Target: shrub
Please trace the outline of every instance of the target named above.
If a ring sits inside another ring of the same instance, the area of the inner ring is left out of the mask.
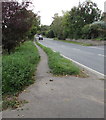
[[[102,40],[104,39],[105,41],[106,33],[106,23],[102,21],[98,21],[100,22],[93,22],[95,23],[85,25],[82,29],[83,37],[81,38],[91,39],[98,38]]]
[[[10,54],[11,55],[3,55],[2,72],[3,79],[2,83],[3,87],[2,85],[2,90],[3,94],[11,94],[16,93],[20,91],[26,86],[33,83],[35,81],[32,78],[34,72],[36,68],[37,64],[39,60],[39,55],[37,49],[33,44],[33,43],[29,41],[30,42],[26,42],[18,48],[17,47],[15,52]]]
[[[83,38],[85,38],[89,39],[90,37],[90,25],[88,24],[86,25],[82,28]]]
[[[54,38],[55,37],[54,34],[53,30],[50,30],[46,32],[46,37],[50,38]]]

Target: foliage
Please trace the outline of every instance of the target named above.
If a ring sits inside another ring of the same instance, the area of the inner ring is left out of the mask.
[[[54,52],[49,48],[45,47],[39,43],[37,43],[39,46],[43,48],[43,49],[47,54],[49,59],[48,64],[49,62],[49,66],[50,68],[52,73],[56,75],[80,75],[80,71],[81,72],[79,68],[73,64],[70,60],[66,59],[59,54],[58,52]]]
[[[92,46],[92,44],[90,43],[86,43],[75,41],[71,41],[63,40],[59,40],[60,41],[68,43],[76,44],[84,46]],[[54,40],[58,40],[59,39],[54,38]]]
[[[32,12],[32,17],[33,15],[32,22],[32,26],[28,33],[28,38],[31,39],[33,38],[36,33],[37,33],[40,28],[39,24],[40,26],[40,16],[36,16],[38,15]]]
[[[61,16],[58,16],[58,14],[55,14],[53,18],[54,19],[51,25],[51,29],[53,30],[54,36],[58,38],[59,39],[64,39],[64,38],[63,29],[64,31],[63,27],[63,25],[62,21],[63,23],[62,19],[63,20]]]
[[[26,37],[29,31],[31,30],[33,23],[34,19],[36,22],[36,16],[32,11],[27,9],[30,5],[32,3],[28,2],[24,2],[20,3],[16,2],[2,2],[2,28],[3,38],[2,42],[3,44],[3,48],[9,52],[17,46],[21,44],[20,43],[24,42],[26,39]]]
[[[58,14],[55,14],[53,18],[54,19],[51,25],[51,28],[49,29],[53,30],[54,34],[54,36],[58,38],[59,39],[64,39],[68,38],[75,39],[83,38],[84,34],[83,36],[82,28],[86,25],[94,23],[93,22],[101,20],[101,12],[97,6],[96,3],[91,2],[93,1],[88,1],[88,0],[84,2],[77,7],[73,7],[70,11],[63,12],[63,16],[58,16]],[[85,26],[87,27],[83,29],[86,29],[86,31],[88,26]]]
[[[45,36],[46,36],[46,32],[49,30],[49,26],[45,25],[41,25],[40,30],[40,34],[44,35]]]
[[[17,47],[15,53],[11,53],[10,55],[3,55],[2,72],[2,79],[3,77],[2,84],[2,89],[3,95],[6,94],[14,94],[20,91],[26,86],[34,82],[34,79],[33,81],[32,76],[38,63],[39,59],[39,55],[37,49],[33,44],[33,43],[29,41],[30,42],[25,42],[24,44],[19,47]]]
[[[46,31],[46,34],[45,34],[47,38],[54,38],[55,36],[53,30],[49,29],[51,30]]]
[[[94,22],[91,24],[85,25],[82,29],[83,34],[83,38],[91,39],[92,37],[92,39],[97,38],[103,38],[101,40],[105,38],[106,36],[106,23],[102,21],[98,21],[100,22]]]
[[[16,109],[16,108],[20,107],[24,104],[28,102],[24,100],[18,100],[18,98],[16,94],[15,96],[11,95],[10,96],[6,95],[8,96],[3,96],[3,99],[2,110],[6,110],[8,108]]]
[[[90,39],[91,35],[90,37],[90,25],[89,24],[85,25],[82,29],[83,37],[82,38]]]
[[[78,10],[79,8],[79,13],[83,19],[83,20],[85,24],[89,24],[95,21],[101,20],[101,10],[99,10],[99,7],[98,9],[97,4],[91,1],[87,1],[89,0],[86,1],[81,4],[79,4]]]
[[[91,24],[94,25],[98,25],[99,30],[98,28],[99,35],[97,36],[102,40],[106,40],[106,22],[104,21],[98,21],[100,22],[95,22]]]
[[[90,1],[90,2],[87,1],[81,4],[78,5],[80,6],[72,8],[70,12],[69,13],[69,20],[67,21],[71,21],[69,23],[70,33],[69,37],[71,38],[75,38],[76,39],[81,38],[83,33],[82,32],[82,27],[83,29],[84,25],[89,24],[95,21],[98,21],[100,18],[101,13],[96,4]]]
[[[92,25],[97,25],[101,27],[101,29],[102,29],[106,30],[106,22],[104,21],[96,21],[98,22],[93,22]]]

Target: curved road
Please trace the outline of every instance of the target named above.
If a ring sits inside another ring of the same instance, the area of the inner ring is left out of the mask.
[[[65,56],[69,58],[74,60],[79,63],[85,65],[85,66],[90,68],[100,73],[104,74],[104,57],[106,57],[104,54],[104,46],[83,46],[75,44],[63,42],[61,41],[57,41],[52,39],[46,38],[45,37],[43,41],[40,40],[39,42],[44,45],[50,48],[51,48],[56,51],[59,52]]]

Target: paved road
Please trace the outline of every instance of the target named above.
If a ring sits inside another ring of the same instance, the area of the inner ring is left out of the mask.
[[[45,45],[53,49],[54,50],[59,52],[67,57],[72,59],[92,69],[103,74],[104,74],[104,57],[105,57],[104,54],[104,46],[83,46],[75,44],[68,43],[60,41],[55,41],[51,39],[47,38],[43,38],[45,39],[42,41],[38,41],[41,43],[44,45]]]

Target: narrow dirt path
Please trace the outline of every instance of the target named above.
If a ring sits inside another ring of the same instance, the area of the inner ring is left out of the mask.
[[[104,116],[104,82],[94,77],[84,78],[80,78],[71,76],[63,77],[56,77],[49,73],[50,71],[48,65],[48,60],[47,56],[43,50],[39,47],[38,48],[41,58],[41,60],[38,66],[36,74],[36,79],[37,79],[34,84],[29,87],[19,95],[19,99],[22,100],[26,100],[29,102],[25,104],[24,105],[24,106],[15,110],[9,110],[3,111],[3,118],[103,118]]]

